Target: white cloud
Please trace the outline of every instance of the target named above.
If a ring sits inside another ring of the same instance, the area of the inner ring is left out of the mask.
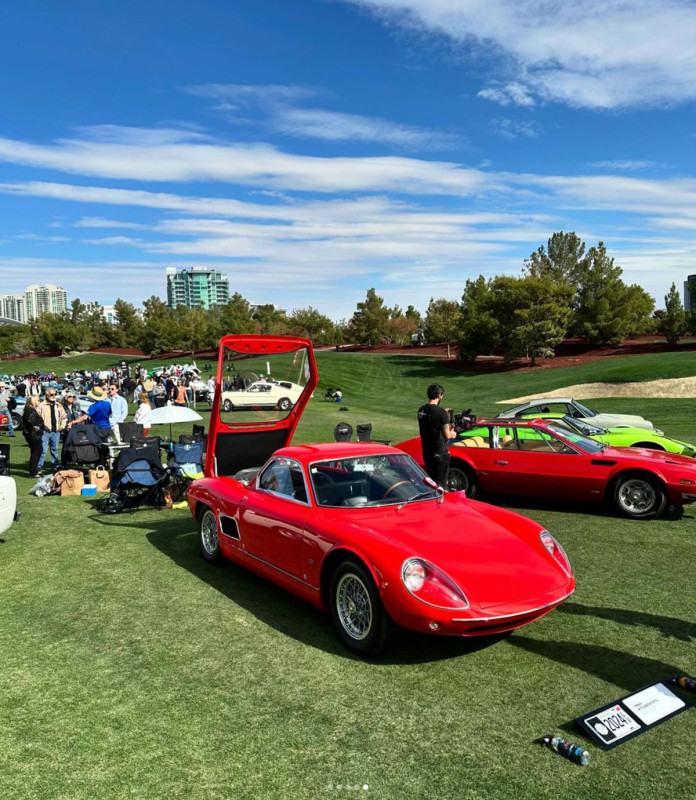
[[[503,106],[513,105],[527,107],[532,107],[536,105],[536,101],[527,87],[517,83],[511,83],[504,86],[487,88],[478,92],[477,96],[486,99],[496,102]]]
[[[237,112],[243,108],[262,111],[264,117],[261,123],[275,132],[295,137],[317,139],[329,141],[372,142],[410,150],[431,149],[448,149],[460,143],[462,137],[417,126],[406,125],[380,118],[316,108],[301,108],[299,104],[320,94],[318,89],[303,86],[206,84],[184,87],[184,91],[199,97],[216,100],[215,109],[224,112]],[[237,115],[226,114],[226,119],[236,124],[254,124],[260,121]]]
[[[274,119],[274,126],[276,131],[293,136],[315,138],[333,141],[370,142],[387,144],[406,149],[441,149],[454,147],[459,137],[415,126],[400,125],[383,119],[316,109],[289,108],[278,112]]]
[[[81,228],[121,228],[146,230],[152,227],[139,223],[105,219],[101,217],[83,217],[74,223],[74,227]]]
[[[593,168],[626,171],[635,171],[645,169],[665,166],[664,164],[652,161],[621,159],[615,160],[607,160],[594,162],[589,165]]]
[[[14,238],[21,240],[27,240],[45,243],[57,243],[70,241],[70,237],[60,236],[45,236],[29,232],[18,234]]]
[[[39,145],[0,137],[0,161],[93,177],[162,182],[218,181],[281,191],[324,192],[390,191],[411,194],[470,194],[478,190],[484,180],[481,172],[450,162],[421,160],[403,157],[325,158],[287,154],[267,144],[213,144],[194,142],[143,144],[105,142],[88,138],[61,140],[52,145]]]
[[[368,0],[343,0],[376,11],[380,18],[395,26],[428,31],[451,40],[463,48],[474,48],[479,62],[487,55],[492,78],[491,85],[482,89],[480,96],[505,104],[531,105],[534,100],[561,102],[575,107],[614,108],[659,106],[695,99],[696,93],[696,7],[690,0],[585,0],[581,3],[553,0]]]
[[[533,120],[517,121],[505,118],[495,118],[490,121],[489,125],[493,133],[497,136],[504,139],[511,140],[519,138],[536,138],[541,134],[542,130],[541,126]]]
[[[320,92],[316,88],[293,85],[254,85],[232,84],[203,84],[182,87],[183,91],[200,98],[218,100],[226,104],[231,108],[253,105],[267,106],[272,105],[294,103],[314,97]]]

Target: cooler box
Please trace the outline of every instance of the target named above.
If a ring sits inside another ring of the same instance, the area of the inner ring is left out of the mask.
[[[86,485],[82,487],[81,492],[81,496],[96,496],[97,492],[97,485]]]

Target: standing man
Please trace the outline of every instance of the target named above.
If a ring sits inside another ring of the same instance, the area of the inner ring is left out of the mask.
[[[51,456],[51,465],[54,472],[59,469],[58,448],[61,432],[66,427],[66,415],[63,406],[57,402],[56,391],[53,387],[48,387],[45,396],[45,400],[39,405],[38,410],[44,425],[44,431],[42,439],[42,450],[37,471],[41,471],[50,446]]]
[[[442,487],[446,489],[450,458],[447,446],[448,440],[456,438],[456,433],[450,423],[450,409],[443,409],[440,405],[445,390],[440,384],[430,384],[427,389],[428,402],[418,410],[418,421],[424,461],[427,474]]]
[[[5,382],[0,382],[0,414],[6,414],[8,421],[8,436],[13,437],[15,436],[11,413],[12,409],[11,407],[13,399],[10,392],[7,388]],[[16,407],[16,400],[14,404]]]
[[[112,382],[109,386],[109,390],[108,401],[111,407],[111,426],[119,442],[121,441],[120,436],[120,431],[119,427],[121,423],[125,421],[128,415],[128,404],[126,399],[118,392],[119,388],[117,384]]]

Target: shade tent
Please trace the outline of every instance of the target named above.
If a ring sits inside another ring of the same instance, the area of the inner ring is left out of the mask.
[[[152,410],[142,417],[139,421],[146,429],[158,424],[169,424],[170,428],[170,440],[172,437],[172,424],[201,420],[202,416],[189,407],[183,406],[177,406],[169,403],[166,405]]]

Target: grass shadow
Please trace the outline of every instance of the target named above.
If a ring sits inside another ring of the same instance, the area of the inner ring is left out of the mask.
[[[191,517],[164,512],[161,519],[142,521],[149,542],[178,566],[195,576],[250,613],[260,621],[284,635],[333,655],[352,660],[363,660],[348,651],[337,638],[329,615],[245,568],[230,562],[219,565],[209,564],[200,557],[197,532]],[[378,665],[403,665],[425,663],[461,657],[493,645],[507,636],[464,638],[430,636],[397,629],[390,644],[374,663]],[[133,529],[133,515],[126,513],[117,515],[95,515],[92,520],[106,529],[124,527]]]
[[[683,668],[653,659],[601,646],[567,641],[544,641],[517,634],[508,641],[511,645],[556,662],[577,669],[620,687],[629,692],[648,684],[679,674],[685,674]]]
[[[664,637],[672,637],[685,642],[691,642],[696,640],[696,623],[676,618],[623,609],[589,606],[571,602],[567,602],[558,608],[557,612],[572,614],[580,616],[592,616],[628,625],[643,627],[651,627],[659,631]]]

